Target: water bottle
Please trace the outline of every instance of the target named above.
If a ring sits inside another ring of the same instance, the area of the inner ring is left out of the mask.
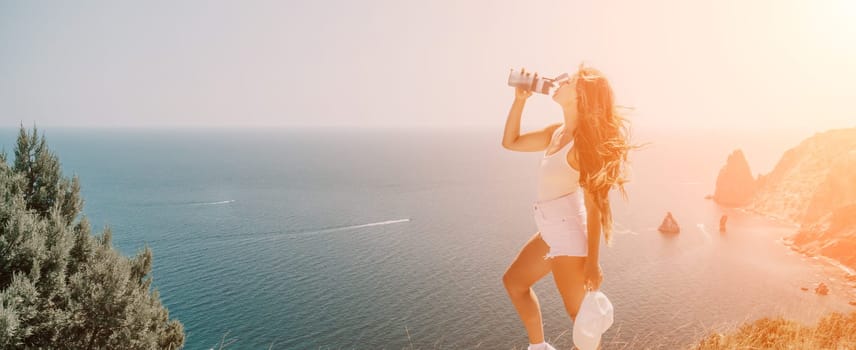
[[[536,92],[542,94],[550,94],[550,90],[557,86],[569,78],[569,74],[565,73],[554,79],[539,77],[537,73],[524,73],[511,69],[508,80],[508,85],[512,87],[524,89],[523,90]]]

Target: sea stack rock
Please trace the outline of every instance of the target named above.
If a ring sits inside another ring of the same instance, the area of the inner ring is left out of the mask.
[[[756,181],[753,177],[746,159],[742,151],[738,149],[728,156],[725,166],[721,169],[717,178],[715,192],[713,198],[720,205],[732,207],[737,207],[749,204],[755,191],[757,186]]]
[[[680,228],[678,224],[671,214],[671,212],[667,212],[667,214],[662,223],[659,227],[658,230],[663,233],[671,233],[676,234],[680,232]]]
[[[828,295],[829,291],[829,288],[822,282],[820,282],[816,288],[815,291],[816,294],[823,295]]]

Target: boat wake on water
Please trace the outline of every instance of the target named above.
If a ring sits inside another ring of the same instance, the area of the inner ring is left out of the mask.
[[[143,241],[139,243],[151,243],[169,241],[190,241],[205,240],[215,242],[238,239],[238,240],[254,238],[277,236],[288,236],[292,237],[316,235],[363,228],[388,225],[409,222],[410,218],[398,219],[362,224],[330,227],[317,229],[296,231],[280,230],[276,230],[255,232],[212,235],[206,236],[197,236],[181,238],[169,238]]]
[[[226,204],[235,202],[235,200],[225,200],[223,201],[209,202],[205,202],[189,203],[188,205],[194,206],[198,206],[215,205]]]
[[[626,227],[620,223],[616,222],[615,221],[613,232],[617,234],[639,235],[639,233],[630,229],[629,227]]]
[[[131,205],[137,207],[154,208],[161,207],[184,207],[207,206],[220,205],[229,204],[237,201],[233,199],[231,200],[214,201],[206,202],[162,202],[136,203]]]
[[[344,226],[338,227],[327,228],[318,230],[308,231],[289,233],[289,235],[311,235],[327,233],[345,230],[355,229],[367,227],[386,225],[394,224],[399,223],[408,222],[410,221],[409,217],[404,219],[390,220],[372,223],[365,224]]]
[[[707,243],[711,243],[712,241],[712,239],[710,235],[707,231],[705,225],[702,223],[698,223],[697,226],[703,235]]]

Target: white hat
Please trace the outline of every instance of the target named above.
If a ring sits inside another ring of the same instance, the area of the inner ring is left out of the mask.
[[[581,350],[596,350],[602,335],[614,322],[613,310],[613,306],[605,294],[599,291],[587,291],[581,304],[573,326],[573,339],[575,346]]]

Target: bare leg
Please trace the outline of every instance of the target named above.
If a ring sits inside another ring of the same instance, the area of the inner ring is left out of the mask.
[[[540,232],[536,232],[524,246],[503,276],[503,282],[511,300],[515,307],[527,331],[530,343],[540,343],[544,341],[544,336],[541,312],[539,302],[531,286],[551,271],[550,263],[543,257],[548,251],[548,247],[541,237]]]
[[[566,256],[556,256],[550,262],[553,276],[557,287],[562,297],[565,308],[572,321],[574,321],[579,309],[581,303],[585,295],[584,278],[583,276],[586,257]]]

